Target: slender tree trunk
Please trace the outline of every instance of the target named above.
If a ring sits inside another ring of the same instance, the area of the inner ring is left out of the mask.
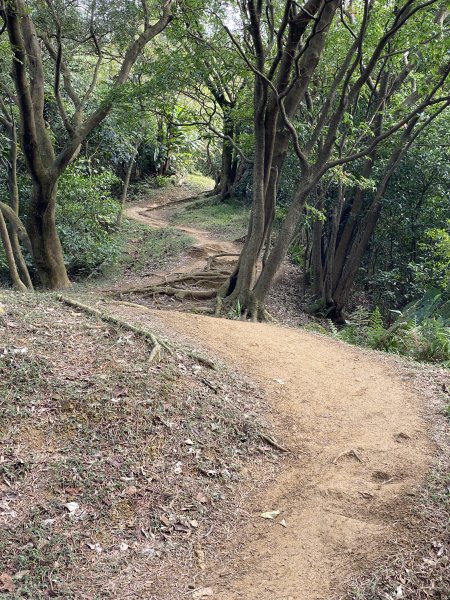
[[[260,320],[265,319],[265,311],[264,306],[267,295],[272,285],[276,275],[283,261],[286,256],[290,246],[308,197],[312,187],[310,181],[304,181],[300,185],[298,189],[272,249],[263,268],[251,295],[251,301],[248,308],[252,318]]]
[[[20,209],[19,202],[19,194],[17,178],[17,140],[16,127],[14,122],[11,123],[9,155],[8,158],[8,187],[11,206],[18,218]],[[33,289],[33,286],[27,265],[22,252],[16,230],[9,224],[8,231],[16,265],[21,281],[25,284],[28,289]]]
[[[352,239],[357,228],[365,194],[364,189],[359,186],[355,192],[351,203],[350,210],[341,234],[338,240],[334,261],[334,275],[333,284],[335,287],[344,266],[346,256],[350,247]],[[371,156],[366,159],[361,174],[364,178],[368,179],[372,172],[374,163],[376,156],[376,151]]]
[[[257,266],[264,241],[265,225],[265,195],[264,172],[264,157],[265,139],[264,118],[267,101],[267,87],[256,75],[254,93],[254,144],[253,187],[253,197],[252,208],[246,240],[238,262],[235,273],[231,278],[225,293],[229,302],[239,301],[241,307],[246,307],[255,282]]]
[[[137,150],[136,150],[129,162],[126,172],[125,177],[122,188],[120,201],[121,205],[120,211],[117,218],[117,225],[121,227],[123,220],[123,216],[127,199],[129,186],[134,163],[137,154]]]
[[[7,227],[2,213],[0,210],[0,238],[5,251],[7,261],[10,275],[13,285],[14,289],[21,291],[27,291],[27,287],[21,280],[16,265]]]
[[[33,285],[27,265],[21,249],[18,237],[16,232],[13,228],[8,225],[7,227],[11,246],[17,268],[21,281],[25,284],[27,288],[31,290],[33,289]]]
[[[333,300],[334,262],[336,251],[336,247],[337,239],[344,201],[344,189],[343,184],[339,181],[338,190],[338,198],[333,207],[331,228],[326,257],[324,282],[323,297],[324,304],[328,307],[334,304]]]
[[[323,223],[322,219],[317,218],[314,222],[312,234],[313,238],[312,245],[312,254],[311,258],[313,291],[315,299],[321,299],[323,295],[324,280],[322,251],[323,241]],[[318,185],[317,192],[316,209],[322,211],[324,203],[325,193],[322,186]]]
[[[233,170],[234,164],[234,150],[230,138],[233,140],[235,131],[233,120],[228,111],[224,110],[223,133],[225,137],[223,140],[222,145],[221,170],[219,184],[219,192],[221,200],[225,200],[230,196],[234,182]]]

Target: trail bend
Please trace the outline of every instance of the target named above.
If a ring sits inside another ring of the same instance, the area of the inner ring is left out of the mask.
[[[255,517],[239,537],[239,544],[228,549],[228,558],[215,573],[205,572],[205,586],[210,584],[218,600],[321,600],[333,598],[347,578],[361,572],[367,573],[386,547],[386,542],[400,536],[408,524],[402,516],[402,506],[423,482],[433,455],[433,447],[428,438],[421,399],[407,386],[387,360],[328,338],[300,330],[272,324],[249,323],[165,310],[143,311],[115,304],[114,311],[149,328],[155,323],[219,356],[258,382],[266,392],[280,443],[290,449],[290,457],[275,480],[247,509]],[[165,208],[147,214],[140,206],[139,220],[151,226],[168,226]],[[207,233],[189,229],[200,245],[223,243]],[[280,510],[280,516],[272,522],[259,518],[261,511]],[[135,211],[128,209],[128,217],[137,218]],[[183,268],[198,266],[188,262]]]

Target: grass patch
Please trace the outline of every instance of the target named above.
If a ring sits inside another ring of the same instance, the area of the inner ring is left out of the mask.
[[[197,204],[175,214],[172,218],[172,224],[182,224],[212,231],[226,239],[232,240],[241,237],[246,234],[250,210],[248,207],[237,201],[231,200],[220,204],[207,202],[200,205]]]
[[[193,239],[186,234],[174,228],[152,228],[133,220],[125,219],[119,234],[120,238],[121,250],[117,262],[107,275],[113,275],[119,272],[140,274],[161,268],[169,263],[174,262],[193,244]]]
[[[201,191],[207,191],[213,189],[215,184],[214,180],[209,177],[203,175],[198,173],[193,173],[188,175],[187,180],[188,184],[196,187],[201,189]]]

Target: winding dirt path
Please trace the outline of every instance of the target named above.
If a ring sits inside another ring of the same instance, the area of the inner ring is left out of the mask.
[[[418,396],[406,386],[388,362],[339,342],[306,332],[273,325],[226,320],[172,311],[141,311],[137,307],[133,316],[143,326],[157,322],[215,353],[257,381],[266,391],[271,405],[280,443],[290,449],[290,455],[276,480],[247,510],[256,517],[242,534],[240,547],[229,549],[229,558],[219,574],[206,573],[205,585],[211,586],[214,598],[221,600],[309,600],[330,599],[349,576],[362,572],[367,572],[384,550],[386,541],[401,535],[407,524],[402,516],[402,506],[407,498],[422,483],[433,454],[422,415],[423,406]],[[167,215],[162,211],[146,213],[141,208],[139,215],[128,209],[128,215],[152,226],[167,226]],[[222,242],[212,240],[209,234],[190,229],[200,245],[222,246]],[[260,518],[261,511],[280,510],[280,515],[273,522]],[[133,308],[125,307],[129,317]],[[286,526],[279,525],[283,518]]]
[[[219,239],[207,231],[184,226],[178,225],[175,228],[195,239],[195,244],[190,248],[189,253],[188,260],[177,266],[176,271],[181,273],[201,269],[205,266],[207,260],[210,256],[218,254],[239,254],[242,244],[236,242],[223,240]],[[127,217],[138,221],[150,227],[159,228],[173,227],[170,222],[170,218],[177,210],[182,203],[186,201],[182,195],[174,201],[165,204],[158,201],[157,197],[154,202],[145,205],[139,204],[131,205],[124,210]]]

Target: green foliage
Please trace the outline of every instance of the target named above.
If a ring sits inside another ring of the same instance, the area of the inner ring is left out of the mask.
[[[101,265],[107,265],[113,263],[117,258],[119,250],[115,234],[117,217],[120,211],[120,204],[111,196],[111,187],[117,182],[117,178],[109,171],[97,171],[89,172],[87,164],[83,161],[78,161],[67,170],[60,181],[59,188],[57,214],[57,225],[64,253],[67,268],[70,274],[86,274],[91,272]]]
[[[290,249],[290,254],[292,262],[297,265],[302,265],[303,263],[304,256],[305,252],[305,248],[301,245],[297,244],[293,244]]]
[[[158,188],[164,188],[170,186],[173,182],[173,180],[169,177],[163,176],[158,174],[155,178],[155,182]]]
[[[330,333],[329,332],[324,326],[319,323],[312,321],[312,322],[305,324],[303,327],[304,330],[313,332],[318,333],[323,335],[327,335]]]
[[[436,308],[436,297],[430,294],[427,298],[413,304],[405,314],[400,314],[399,319],[389,329],[384,326],[382,316],[378,306],[371,312],[362,307],[358,307],[350,317],[348,323],[340,331],[333,322],[329,320],[329,328],[332,336],[348,343],[385,351],[409,357],[419,361],[438,363],[445,367],[450,368],[450,332],[449,321],[442,316],[436,316],[431,308]],[[434,299],[434,303],[430,302],[430,297]]]
[[[450,220],[448,220],[446,229],[436,228],[432,228],[425,231],[425,241],[419,245],[423,253],[423,257],[421,262],[416,269],[416,280],[423,285],[429,285],[430,281],[441,289],[444,290],[450,286]]]
[[[379,308],[377,306],[370,315],[369,323],[367,329],[367,333],[368,345],[373,348],[378,348],[382,342],[385,334],[385,329],[384,329],[382,316]]]

